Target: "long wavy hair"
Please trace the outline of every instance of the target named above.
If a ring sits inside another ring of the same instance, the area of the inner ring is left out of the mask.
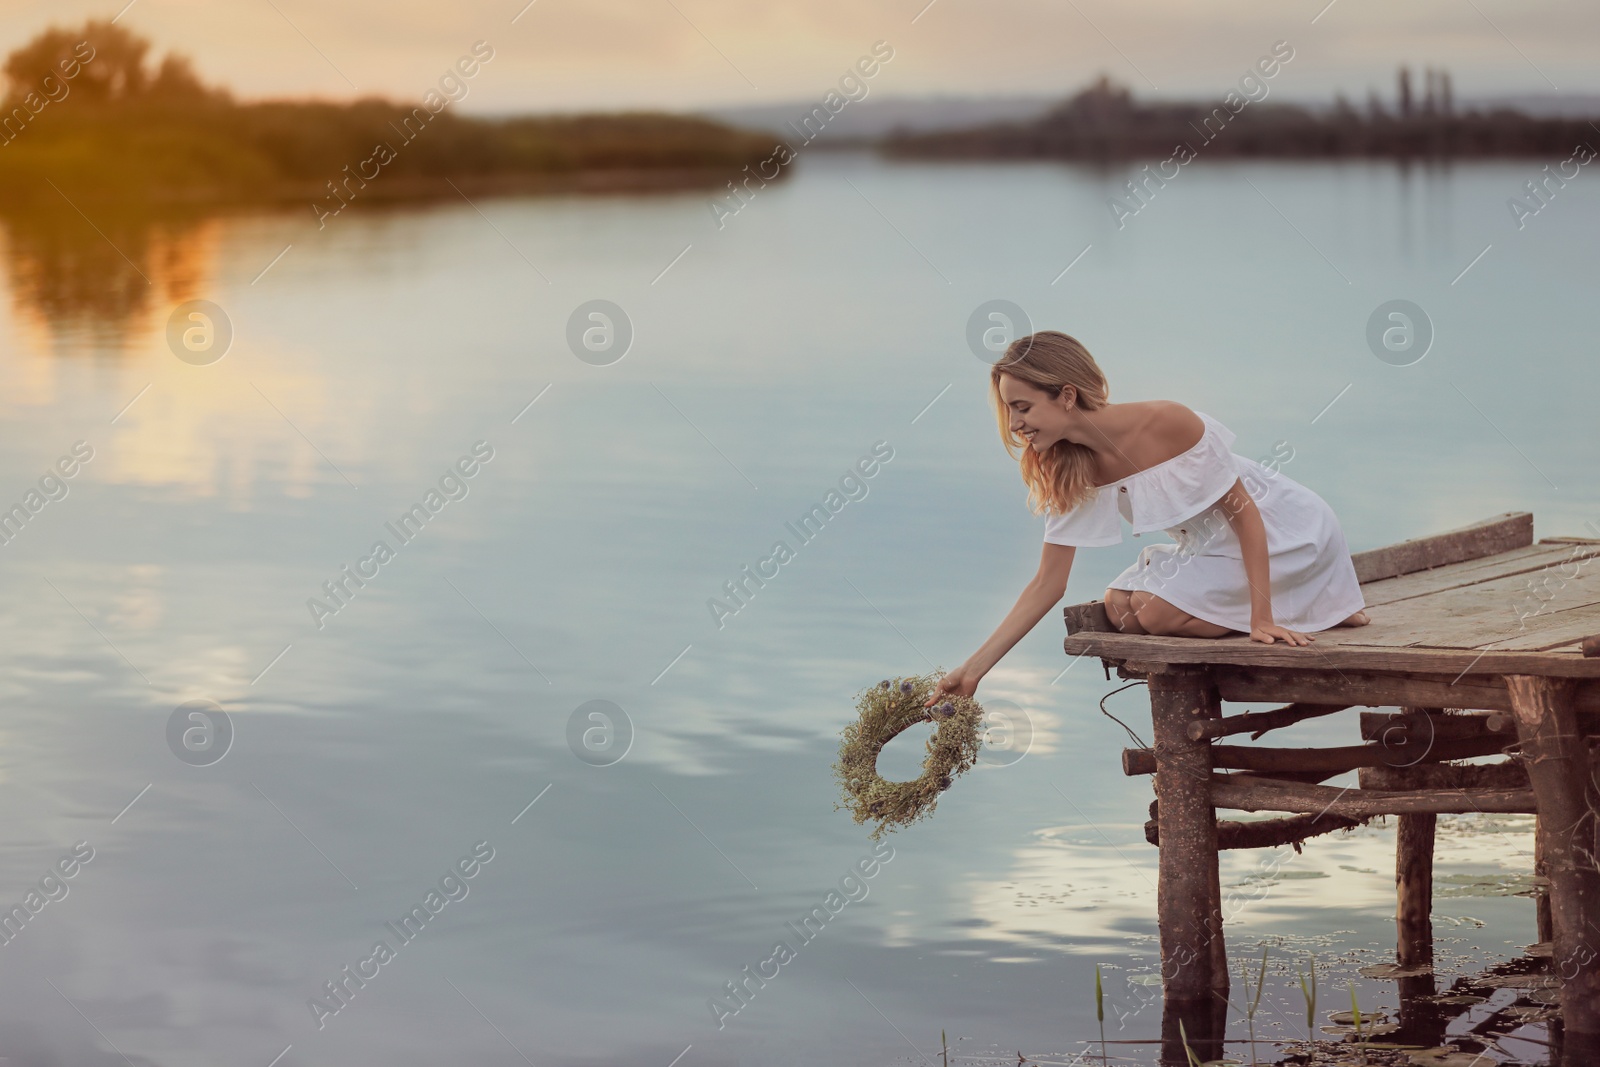
[[[1059,331],[1045,330],[1012,341],[1003,358],[994,364],[991,374],[991,399],[996,411],[1000,434],[1008,453],[1019,460],[1021,475],[1029,490],[1028,505],[1035,515],[1045,510],[1063,515],[1094,494],[1094,452],[1089,447],[1062,439],[1041,453],[1031,449],[1026,440],[1010,430],[1011,414],[998,390],[1002,373],[1056,397],[1067,384],[1076,387],[1075,409],[1093,411],[1107,406],[1110,392],[1105,376],[1088,350],[1076,339]]]

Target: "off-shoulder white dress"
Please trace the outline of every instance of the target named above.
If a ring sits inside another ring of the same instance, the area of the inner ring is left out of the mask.
[[[1271,466],[1231,453],[1235,434],[1212,417],[1197,411],[1207,428],[1199,443],[1180,455],[1097,489],[1096,494],[1068,513],[1047,515],[1044,541],[1091,548],[1122,543],[1121,519],[1129,521],[1134,536],[1163,529],[1175,542],[1147,545],[1135,562],[1110,582],[1110,588],[1148,591],[1197,618],[1246,633],[1250,631],[1251,601],[1240,544],[1220,500],[1238,479],[1258,506],[1266,532],[1273,622],[1297,631],[1314,632],[1331,628],[1366,606],[1343,532],[1330,506],[1316,493]]]

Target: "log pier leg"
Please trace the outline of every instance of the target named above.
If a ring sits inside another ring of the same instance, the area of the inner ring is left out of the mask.
[[[1397,962],[1404,967],[1433,964],[1433,943],[1431,921],[1433,864],[1437,816],[1433,813],[1399,814],[1396,855],[1397,919]]]
[[[1533,675],[1506,675],[1506,680],[1528,773],[1538,809],[1543,859],[1550,882],[1549,893],[1553,940],[1552,969],[1561,979],[1561,1009],[1566,1052],[1576,1062],[1595,1062],[1590,1056],[1600,1057],[1600,875],[1593,852],[1595,838],[1594,787],[1573,704],[1574,680]]]
[[[1534,861],[1533,868],[1535,876],[1545,880],[1545,884],[1538,887],[1535,899],[1537,941],[1543,943],[1553,941],[1553,927],[1548,880],[1548,872],[1545,854],[1548,847],[1546,840],[1548,832],[1548,822],[1536,814],[1534,836]]]
[[[1226,1007],[1231,981],[1223,923],[1224,919],[1220,889],[1220,842],[1210,851],[1210,860],[1205,872],[1210,898],[1207,930],[1211,949],[1211,987],[1217,1004]],[[1216,688],[1208,678],[1202,715],[1215,719],[1222,717],[1221,700]],[[1209,795],[1207,801],[1214,838],[1216,822],[1214,806],[1209,806]],[[1222,1058],[1223,1050],[1218,1049],[1217,1057]],[[1209,768],[1209,750],[1206,754]]]
[[[1435,813],[1399,814],[1396,844],[1397,932],[1397,963],[1406,967],[1433,964],[1433,941],[1431,923],[1433,869],[1437,818]],[[1401,707],[1402,714],[1441,715],[1444,709],[1423,707]]]
[[[1157,769],[1155,785],[1160,815],[1158,908],[1164,999],[1171,1006],[1194,1005],[1206,1017],[1218,991],[1226,999],[1228,977],[1220,918],[1220,893],[1215,812],[1210,799],[1211,756],[1207,740],[1193,741],[1186,732],[1189,722],[1212,715],[1219,704],[1209,671],[1203,668],[1176,666],[1148,676]]]
[[[1403,967],[1427,966],[1426,973],[1398,979],[1400,1030],[1393,1040],[1430,1047],[1443,1043],[1445,1026],[1439,1007],[1431,999],[1437,991],[1433,972],[1434,946],[1431,923],[1432,879],[1437,815],[1433,813],[1399,814],[1396,854],[1397,918],[1397,963]]]

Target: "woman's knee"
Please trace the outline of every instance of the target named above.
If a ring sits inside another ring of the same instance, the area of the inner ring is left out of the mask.
[[[1120,633],[1146,633],[1137,618],[1133,592],[1109,587],[1105,592],[1104,602],[1109,620]]]
[[[1147,593],[1144,603],[1135,602],[1135,616],[1142,627],[1151,635],[1164,636],[1214,637],[1225,636],[1236,632],[1226,627],[1202,620],[1163,599]]]
[[[1177,608],[1169,602],[1153,594],[1140,592],[1135,595],[1139,598],[1132,601],[1133,614],[1142,628],[1151,635],[1161,635],[1173,633],[1192,617],[1188,614]]]

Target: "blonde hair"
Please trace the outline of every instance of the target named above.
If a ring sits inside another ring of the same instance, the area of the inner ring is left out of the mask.
[[[991,399],[995,407],[1001,438],[1009,454],[1019,459],[1022,478],[1029,489],[1028,506],[1037,515],[1043,508],[1058,514],[1067,513],[1094,493],[1094,452],[1089,447],[1062,439],[1040,454],[1010,429],[1011,413],[998,390],[1002,373],[1056,397],[1068,384],[1076,389],[1074,408],[1087,411],[1099,410],[1109,403],[1109,388],[1104,375],[1089,351],[1076,339],[1059,331],[1047,330],[1016,339],[1009,345],[1003,358],[994,364],[991,374]]]

